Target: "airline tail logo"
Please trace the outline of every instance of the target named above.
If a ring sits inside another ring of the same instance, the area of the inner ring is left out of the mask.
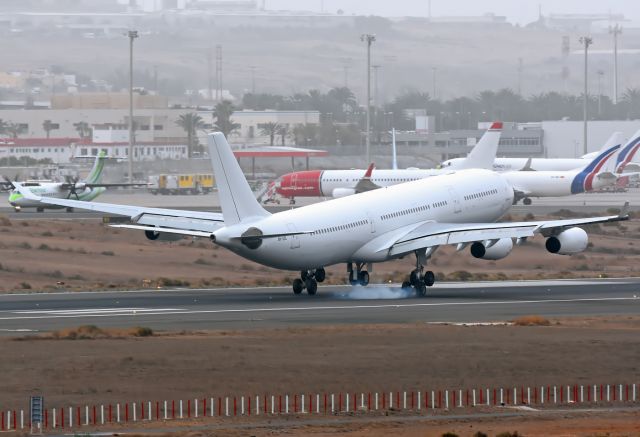
[[[106,158],[106,154],[104,151],[100,151],[96,159],[93,167],[85,181],[87,183],[91,183],[95,184],[100,182],[102,176],[102,172],[104,167],[104,163]]]
[[[625,167],[633,158],[640,147],[640,136],[637,132],[631,141],[629,141],[625,147],[619,153],[615,169],[615,173],[622,173]]]
[[[600,171],[607,161],[609,159],[613,156],[620,147],[620,145],[616,145],[599,154],[599,155],[576,176],[572,182],[571,189],[571,194],[576,194],[593,190],[593,179]]]

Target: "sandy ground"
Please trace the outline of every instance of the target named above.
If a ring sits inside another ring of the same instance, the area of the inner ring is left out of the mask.
[[[266,268],[241,258],[205,240],[186,240],[172,243],[148,241],[141,232],[108,228],[96,220],[11,220],[0,216],[0,291],[30,290],[132,288],[180,285],[193,287],[254,285],[259,286],[289,284],[298,274]],[[636,262],[640,249],[637,239],[640,235],[639,224],[635,220],[616,225],[598,226],[590,230],[592,246],[584,253],[569,257],[548,254],[544,248],[544,239],[539,237],[514,250],[507,258],[497,261],[476,260],[467,251],[456,253],[453,247],[443,247],[438,250],[430,264],[440,280],[491,279],[529,279],[607,276],[640,276],[640,265]],[[414,266],[414,256],[404,259],[375,265],[371,282],[402,281]],[[327,268],[329,283],[345,284],[346,274],[343,264]],[[514,215],[513,219],[523,219]]]
[[[365,325],[264,330],[167,333],[152,337],[90,340],[32,340],[0,338],[0,373],[3,377],[2,400],[5,405],[22,406],[33,393],[46,393],[48,405],[83,405],[87,403],[183,399],[207,396],[235,396],[263,394],[400,391],[548,385],[633,383],[638,374],[640,317],[608,320],[552,321],[552,326],[450,326],[419,324],[395,325]]]

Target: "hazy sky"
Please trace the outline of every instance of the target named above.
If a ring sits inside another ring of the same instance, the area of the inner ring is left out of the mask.
[[[536,20],[538,14],[538,5],[542,6],[543,13],[623,13],[627,19],[640,22],[640,1],[635,0],[490,0],[431,0],[431,8],[433,16],[450,15],[480,15],[490,11],[500,15],[506,15],[511,22],[526,23]],[[428,0],[324,0],[325,11],[333,12],[341,8],[347,13],[370,14],[389,16],[426,16],[428,9]],[[302,9],[319,11],[323,0],[266,0],[267,9]]]

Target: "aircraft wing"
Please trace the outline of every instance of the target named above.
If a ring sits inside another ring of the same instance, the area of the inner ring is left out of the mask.
[[[199,232],[211,233],[224,225],[222,213],[205,212],[145,207],[95,202],[90,202],[67,199],[41,197],[36,195],[26,187],[16,182],[16,188],[25,198],[45,204],[102,212],[123,216],[128,216],[134,224],[147,226],[149,230],[154,230],[154,227],[159,227],[158,231],[173,229],[185,231],[198,231],[187,235],[200,236]]]
[[[485,223],[471,224],[465,223],[461,224],[428,222],[410,231],[398,238],[388,246],[379,250],[388,250],[390,255],[402,255],[416,250],[443,245],[464,245],[479,241],[485,241],[498,240],[502,238],[529,238],[538,234],[548,237],[556,234],[569,227],[599,223],[604,223],[628,220],[628,202],[624,206],[619,215],[598,217],[556,220],[550,220],[523,222]]]

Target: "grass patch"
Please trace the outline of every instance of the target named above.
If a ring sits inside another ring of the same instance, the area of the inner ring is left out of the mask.
[[[162,277],[158,278],[157,282],[158,286],[163,287],[178,287],[183,286],[187,287],[191,285],[189,281],[179,279]]]
[[[102,250],[101,255],[108,256],[113,256],[115,255],[113,251],[103,251]]]
[[[533,315],[528,316],[524,316],[517,318],[512,321],[515,326],[550,326],[551,322],[547,319],[541,316]]]
[[[12,224],[11,220],[7,217],[3,215],[1,215],[0,218],[0,226],[12,226]]]

